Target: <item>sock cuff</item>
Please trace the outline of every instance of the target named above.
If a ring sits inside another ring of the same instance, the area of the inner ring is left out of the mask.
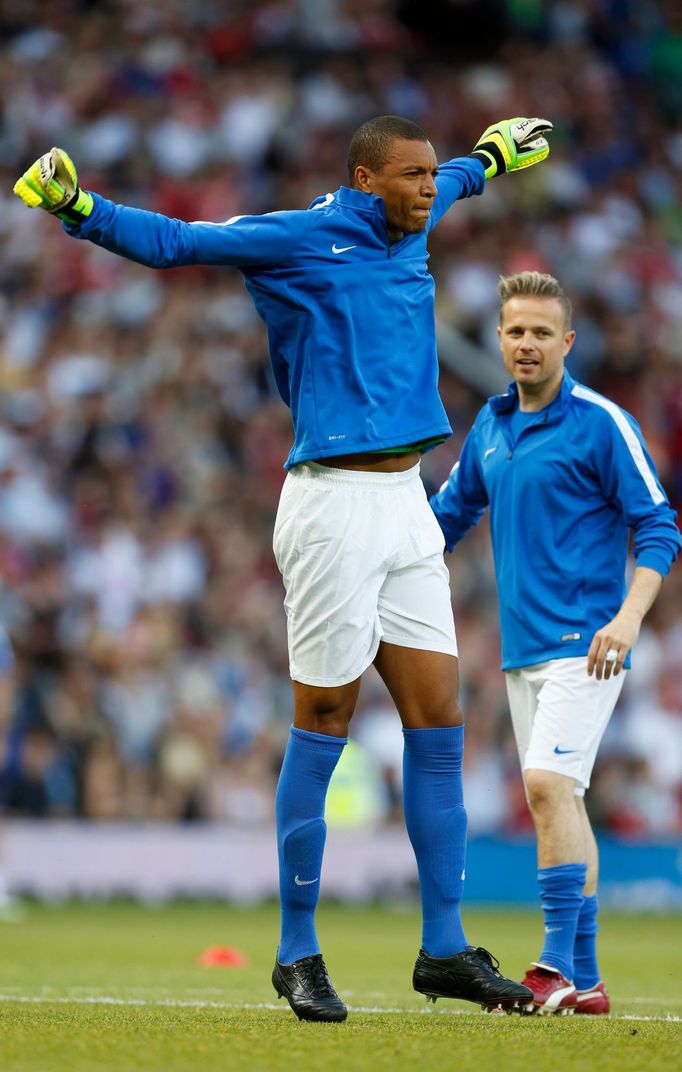
[[[538,881],[544,888],[550,888],[563,887],[567,884],[579,884],[581,889],[585,885],[587,870],[587,863],[572,863],[557,866],[538,869],[537,875]]]
[[[583,920],[586,921],[593,919],[598,915],[599,907],[598,898],[596,894],[595,895],[585,896],[580,909],[579,921]]]
[[[298,746],[313,750],[323,750],[339,755],[342,751],[348,741],[348,737],[341,738],[329,735],[322,734],[304,730],[292,725],[290,728],[290,736],[296,739]]]
[[[414,729],[403,728],[404,744],[407,751],[414,754],[441,754],[445,753],[462,754],[464,741],[464,725],[455,726]]]

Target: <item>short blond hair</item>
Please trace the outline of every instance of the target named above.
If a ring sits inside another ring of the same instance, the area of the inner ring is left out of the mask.
[[[551,299],[558,299],[564,311],[565,326],[568,331],[571,327],[572,321],[572,304],[557,279],[548,274],[530,270],[521,272],[508,276],[501,276],[497,287],[500,298],[500,322],[504,305],[513,297],[535,297]]]

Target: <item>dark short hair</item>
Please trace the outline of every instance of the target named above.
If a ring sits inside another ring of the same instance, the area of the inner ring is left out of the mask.
[[[350,143],[348,159],[348,169],[351,185],[354,181],[355,170],[359,165],[363,165],[375,172],[380,171],[390,158],[392,143],[396,140],[402,140],[428,142],[428,137],[418,125],[410,120],[395,115],[387,115],[373,118],[362,125],[354,134]]]

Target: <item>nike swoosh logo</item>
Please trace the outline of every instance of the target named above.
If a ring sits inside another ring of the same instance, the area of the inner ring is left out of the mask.
[[[497,447],[493,447],[488,449],[487,449],[484,454],[484,460],[491,454],[497,450]]]
[[[567,750],[561,749],[556,745],[553,752],[558,755],[569,754],[573,753],[578,750]]]
[[[353,249],[358,247],[356,245],[352,245],[345,247],[338,247],[334,243],[332,247],[332,252],[335,254],[339,254]]]
[[[303,886],[313,884],[319,881],[319,879],[315,878],[311,880],[301,880],[297,874],[294,881],[297,886]]]

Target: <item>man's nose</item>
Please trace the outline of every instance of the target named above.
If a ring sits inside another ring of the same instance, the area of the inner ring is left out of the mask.
[[[437,192],[437,188],[433,176],[428,175],[424,177],[424,181],[422,185],[422,196],[431,198],[435,198]]]

